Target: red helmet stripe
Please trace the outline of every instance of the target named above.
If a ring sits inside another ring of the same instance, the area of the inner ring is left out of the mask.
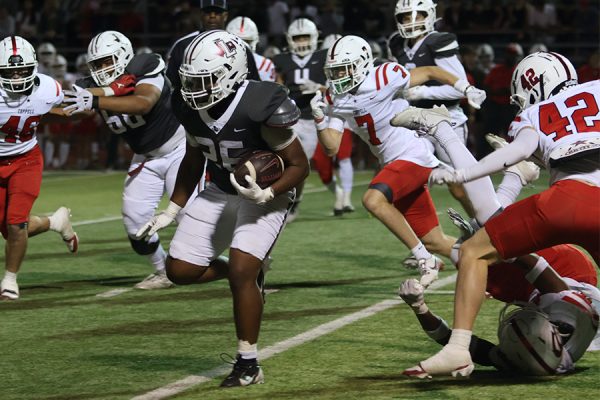
[[[334,60],[335,48],[340,40],[343,38],[341,36],[340,38],[336,40],[332,46],[330,52],[331,50],[331,60]]]
[[[554,374],[556,371],[549,366],[535,350],[531,344],[527,339],[516,322],[515,321],[511,321],[510,325],[524,346],[542,368],[546,370],[550,374]]]
[[[562,56],[557,53],[553,52],[550,52],[550,54],[554,55],[561,63],[565,70],[567,75],[567,80],[571,80],[571,73],[567,65],[563,59],[562,60]]]
[[[17,49],[16,38],[15,36],[11,36],[12,46],[13,51],[13,55],[17,55]]]

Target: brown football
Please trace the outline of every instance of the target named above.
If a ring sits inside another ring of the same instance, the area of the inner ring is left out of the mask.
[[[269,187],[282,176],[284,168],[283,160],[276,154],[270,151],[260,150],[256,150],[240,160],[237,164],[234,170],[234,175],[237,182],[242,186],[247,187],[248,183],[245,179],[245,175],[250,175],[262,189]]]

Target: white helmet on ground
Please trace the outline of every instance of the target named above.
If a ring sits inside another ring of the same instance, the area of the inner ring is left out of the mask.
[[[182,84],[181,94],[190,108],[197,110],[209,108],[236,90],[236,85],[244,80],[248,73],[246,50],[246,44],[237,36],[221,30],[212,30],[198,35],[186,48],[179,72]]]
[[[335,34],[330,34],[325,37],[321,45],[321,49],[329,49],[333,44],[336,41],[342,37],[342,35],[333,33]]]
[[[507,304],[500,313],[500,321],[498,331],[499,349],[512,366],[522,373],[529,375],[547,375],[554,374],[561,362],[563,351],[563,346],[558,328],[550,322],[548,315],[542,312],[538,308],[531,304],[519,308],[505,315],[506,311],[512,304]]]
[[[577,72],[571,63],[566,57],[554,52],[540,52],[529,55],[521,60],[514,70],[511,80],[511,103],[517,105],[522,110],[532,105],[545,100],[558,93],[565,88],[577,84]]]
[[[116,31],[105,31],[95,36],[88,45],[88,59],[87,61],[92,77],[97,85],[102,86],[107,86],[124,73],[127,66],[134,56],[133,48],[129,39],[121,33]]]
[[[33,86],[37,71],[37,64],[36,53],[32,45],[26,40],[19,36],[10,36],[3,39],[0,43],[0,86],[6,91],[12,93],[20,93],[25,92]]]
[[[259,34],[258,29],[256,25],[250,18],[242,16],[238,16],[229,22],[226,27],[226,31],[237,36],[246,42],[250,47],[253,52],[255,52],[257,45],[259,41]]]
[[[286,36],[290,52],[291,52],[301,57],[303,57],[317,50],[318,31],[314,22],[306,18],[298,18],[289,25]],[[305,36],[309,38],[300,38]]]
[[[39,62],[45,65],[45,66],[49,66],[54,60],[57,54],[57,50],[53,44],[49,42],[44,42],[39,45],[37,49],[37,54],[39,58]]]
[[[395,12],[395,16],[399,33],[404,38],[415,38],[434,30],[434,25],[436,21],[436,4],[434,4],[432,0],[399,0],[396,5]],[[410,22],[403,23],[403,19],[402,18],[404,14],[410,14]],[[425,14],[424,20],[417,21],[417,17],[419,13]]]
[[[563,337],[564,348],[568,351],[573,362],[577,361],[582,357],[597,333],[599,322],[599,317],[597,312],[593,306],[591,300],[582,292],[575,290],[566,290],[559,293],[551,293],[540,296],[539,306],[542,311],[548,314],[549,318],[559,329]]]
[[[339,39],[329,48],[326,59],[324,70],[330,86],[334,94],[342,94],[351,90],[360,84],[366,77],[373,64],[373,58],[371,48],[367,41],[357,36],[348,35]]]

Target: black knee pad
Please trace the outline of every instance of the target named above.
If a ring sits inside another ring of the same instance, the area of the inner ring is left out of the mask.
[[[137,240],[129,237],[130,242],[133,249],[137,254],[142,255],[149,255],[154,253],[160,245],[160,241],[150,243],[145,240]]]
[[[387,184],[383,183],[377,183],[369,185],[369,189],[373,189],[379,191],[385,196],[389,203],[393,203],[393,194],[392,190]]]

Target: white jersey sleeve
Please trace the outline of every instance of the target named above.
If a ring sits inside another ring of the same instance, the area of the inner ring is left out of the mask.
[[[509,136],[516,137],[522,129],[533,128],[539,135],[539,147],[536,153],[537,158],[544,163],[551,173],[551,183],[564,179],[578,179],[588,181],[600,186],[600,169],[590,170],[589,165],[579,171],[576,163],[570,164],[569,168],[553,167],[551,163],[551,155],[562,150],[574,150],[579,146],[587,146],[594,141],[600,141],[600,81],[597,80],[569,88],[561,92],[547,100],[532,106],[523,111],[510,125]]]
[[[0,94],[3,100],[0,104],[0,157],[11,156],[23,154],[32,149],[37,143],[36,133],[41,117],[63,101],[64,95],[61,85],[55,79],[43,74],[38,74],[31,94],[14,99],[8,96],[4,91],[0,90]]]

